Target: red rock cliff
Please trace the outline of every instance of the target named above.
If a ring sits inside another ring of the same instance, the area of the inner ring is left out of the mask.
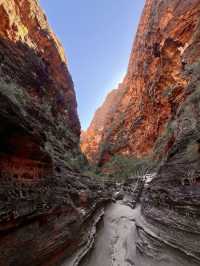
[[[0,230],[1,237],[0,246],[0,266],[13,265],[17,266],[34,265],[57,265],[63,255],[70,256],[76,248],[89,240],[89,232],[88,227],[92,225],[91,213],[93,213],[98,202],[95,191],[96,187],[89,178],[80,174],[75,169],[77,158],[81,156],[79,146],[80,127],[76,109],[76,99],[72,80],[67,67],[63,48],[49,27],[45,16],[36,0],[2,0],[0,4],[0,122]]]
[[[48,25],[46,17],[38,5],[38,1],[14,0],[3,0],[0,6],[0,17],[1,21],[0,30],[2,45],[6,46],[6,41],[10,43],[10,48],[8,44],[7,53],[13,52],[16,56],[16,64],[12,64],[17,68],[18,64],[22,63],[22,59],[27,60],[26,65],[21,64],[21,77],[16,77],[18,82],[24,79],[23,73],[27,75],[27,93],[31,96],[35,103],[40,103],[44,102],[44,97],[48,98],[49,103],[55,110],[53,111],[60,113],[67,119],[71,129],[78,137],[79,131],[79,123],[76,111],[76,102],[72,79],[71,78],[66,65],[66,60],[63,48],[53,32],[51,30]],[[40,70],[32,69],[34,70],[28,72],[27,66],[31,67],[31,63],[36,65],[36,62],[29,62],[28,57],[31,58],[31,53],[41,59],[40,60]],[[46,89],[42,85],[36,90],[31,82],[34,79],[38,79],[38,83],[46,80],[49,83]],[[23,59],[23,53],[17,54],[18,50],[23,48],[26,53]],[[1,58],[2,64],[3,62],[3,58]],[[47,79],[50,77],[51,81]],[[41,77],[43,80],[39,81]]]
[[[83,152],[87,155],[89,161],[95,163],[99,162],[98,161],[98,151],[102,143],[103,137],[106,130],[106,121],[110,118],[111,114],[114,114],[118,104],[123,96],[125,92],[124,87],[120,84],[118,88],[110,92],[107,97],[104,103],[96,112],[90,126],[87,131],[81,133],[81,148]]]
[[[184,69],[195,60],[195,56],[199,55],[197,51],[193,56],[187,57],[187,50],[194,44],[194,38],[193,36],[199,22],[199,9],[200,5],[198,0],[170,1],[147,0],[144,9],[134,43],[130,58],[127,74],[121,86],[124,88],[125,92],[115,107],[113,113],[112,106],[110,111],[106,110],[106,117],[104,120],[104,129],[97,141],[95,140],[99,134],[92,130],[95,126],[94,121],[98,124],[98,117],[95,117],[92,124],[84,135],[82,142],[82,149],[90,160],[95,161],[98,157],[98,163],[102,164],[115,154],[122,154],[135,155],[139,157],[152,154],[156,141],[163,132],[166,124],[171,120],[186,97],[186,88],[189,81],[190,77],[184,74]],[[120,94],[121,89],[117,90]]]

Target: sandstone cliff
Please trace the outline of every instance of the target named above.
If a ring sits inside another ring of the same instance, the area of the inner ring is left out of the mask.
[[[99,152],[102,147],[102,143],[104,135],[107,130],[110,130],[110,125],[107,129],[106,124],[107,120],[114,114],[119,103],[125,92],[125,91],[124,87],[120,84],[118,88],[110,92],[106,98],[106,99],[103,105],[97,110],[91,123],[87,131],[81,133],[81,148],[84,154],[86,154],[89,161],[94,163],[94,164],[98,163],[99,157]]]
[[[171,22],[176,40],[184,43],[178,50],[181,56],[181,69],[177,68],[173,75],[176,79],[178,77],[185,82],[178,96],[175,88],[179,85],[180,79],[173,83],[167,97],[176,104],[171,117],[168,121],[162,134],[156,143],[154,150],[154,156],[161,159],[161,163],[157,175],[144,195],[143,208],[143,212],[148,230],[144,230],[144,224],[139,226],[138,230],[140,238],[139,245],[143,251],[144,256],[153,252],[154,247],[165,245],[169,249],[175,247],[188,261],[188,265],[200,265],[200,239],[199,234],[200,230],[199,221],[200,179],[200,160],[199,137],[200,130],[199,126],[200,100],[199,88],[200,72],[200,22],[199,18],[200,12],[200,1],[161,1],[160,5],[157,6],[158,17],[161,21],[164,17],[163,10],[173,8],[171,14],[172,20]],[[169,65],[171,70],[178,66],[178,59]],[[167,54],[171,54],[174,51],[170,49]],[[167,77],[170,73],[166,70]],[[150,248],[147,248],[147,241]],[[165,60],[162,64],[166,65]],[[170,46],[168,43],[168,50]]]
[[[142,207],[142,215],[137,222],[137,265],[154,265],[158,266],[169,265],[175,266],[190,265],[200,265],[200,204],[200,115],[200,4],[200,0],[171,0],[167,1],[161,0],[147,0],[136,37],[130,59],[127,74],[123,83],[127,89],[117,106],[114,113],[107,111],[104,123],[104,131],[101,135],[101,142],[95,150],[100,164],[102,164],[115,154],[133,154],[138,156],[151,155],[160,161],[158,172],[143,194]],[[171,255],[173,249],[177,255],[176,261]],[[86,152],[92,160],[94,152],[90,157],[90,146]],[[88,146],[87,137],[83,147]]]
[[[49,265],[56,265],[63,251],[65,255],[69,255],[80,245],[88,239],[88,228],[92,223],[92,219],[88,220],[98,203],[96,191],[97,187],[89,178],[74,171],[74,164],[80,155],[79,144],[80,127],[76,109],[76,100],[72,80],[67,67],[63,48],[49,27],[45,16],[39,6],[38,1],[30,0],[2,0],[0,4],[0,122],[0,230],[1,237],[0,246],[0,265],[4,266],[11,265],[19,266],[28,265],[41,265],[45,262]],[[50,258],[54,258],[52,264]]]
[[[91,161],[95,161],[97,157],[100,165],[102,164],[115,154],[135,155],[139,157],[153,154],[155,143],[163,133],[166,125],[175,115],[178,109],[184,101],[188,93],[187,87],[191,77],[185,74],[185,69],[196,60],[199,55],[199,51],[193,51],[193,55],[187,56],[187,52],[194,44],[194,33],[198,24],[199,10],[199,1],[159,1],[147,0],[145,6],[136,36],[130,58],[127,74],[121,86],[125,91],[123,96],[115,106],[114,110],[106,111],[106,116],[104,120],[103,131],[97,141],[95,139],[100,135],[93,131],[94,123],[98,124],[98,116],[95,117],[82,142],[82,149]],[[168,151],[174,140],[173,136],[162,150]],[[121,93],[121,89],[118,89],[118,93]],[[157,154],[158,158],[162,155]]]

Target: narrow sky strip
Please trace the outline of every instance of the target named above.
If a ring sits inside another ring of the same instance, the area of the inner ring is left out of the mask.
[[[56,33],[63,45],[65,49],[69,64],[70,71],[74,81],[78,104],[78,110],[83,131],[87,128],[93,116],[95,111],[102,103],[106,95],[110,90],[114,89],[121,80],[126,72],[129,57],[132,46],[133,40],[144,4],[144,0],[80,0],[61,0],[57,1],[41,0],[41,4],[53,29]]]

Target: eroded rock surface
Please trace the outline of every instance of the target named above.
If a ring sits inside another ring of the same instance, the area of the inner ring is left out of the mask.
[[[101,265],[110,266],[116,266],[120,265],[127,266],[135,265],[136,259],[136,241],[135,219],[139,212],[139,207],[134,210],[129,207],[122,204],[118,203],[107,206],[104,217],[101,223],[98,228],[98,232],[95,243],[94,247],[91,251],[82,262],[79,266],[103,266]]]
[[[90,160],[96,162],[96,157],[100,165],[109,160],[110,157],[116,154],[135,155],[139,157],[147,155],[152,155],[156,143],[165,130],[166,125],[169,121],[173,120],[179,108],[190,93],[188,86],[192,78],[188,72],[191,65],[198,61],[199,55],[198,29],[199,21],[199,0],[169,1],[147,0],[145,6],[136,36],[131,54],[127,73],[120,87],[115,94],[119,94],[123,91],[123,95],[117,103],[114,98],[114,111],[112,104],[106,112],[105,118],[101,117],[103,132],[93,130],[99,123],[99,117],[97,113],[83,140],[82,148],[85,153]],[[159,158],[170,149],[174,141],[174,136],[170,135],[168,141],[162,149],[157,151]],[[102,107],[104,109],[107,104],[108,98]],[[103,116],[105,112],[101,112]]]
[[[63,254],[67,256],[72,254],[87,238],[87,232],[92,224],[87,221],[100,203],[103,197],[99,187],[89,178],[74,170],[77,157],[81,156],[79,146],[80,126],[76,109],[76,102],[73,83],[66,64],[63,48],[49,27],[45,16],[39,6],[38,1],[28,0],[2,0],[0,6],[0,136],[0,265],[5,266],[43,265],[43,264],[56,266]]]
[[[200,197],[199,174],[200,167],[199,163],[200,159],[199,146],[199,68],[199,34],[200,26],[198,17],[200,13],[200,5],[199,1],[182,1],[181,3],[174,1],[167,4],[176,4],[173,8],[173,14],[177,14],[176,18],[179,22],[178,25],[182,25],[182,34],[176,31],[176,36],[189,37],[184,45],[184,49],[179,49],[181,56],[182,70],[179,74],[187,81],[179,101],[173,115],[166,125],[165,130],[155,147],[155,157],[163,158],[161,163],[157,176],[152,182],[144,197],[143,209],[143,213],[157,239],[153,239],[146,231],[143,235],[144,239],[142,246],[145,250],[144,254],[153,252],[154,248],[166,242],[169,246],[178,250],[191,261],[191,265],[199,265],[200,261],[200,252],[199,248],[200,244],[199,229],[199,201]],[[144,246],[145,241],[151,247],[148,251]],[[161,1],[160,7],[165,7],[164,2]],[[177,98],[172,94],[173,101]]]
[[[97,110],[91,123],[89,127],[86,131],[81,133],[81,149],[86,156],[87,156],[88,160],[94,164],[98,163],[101,155],[101,151],[103,152],[104,148],[103,139],[106,131],[111,129],[106,127],[107,125],[106,123],[110,116],[115,113],[116,109],[117,108],[120,101],[124,95],[125,91],[125,90],[121,83],[118,88],[110,92],[107,97],[103,105]]]
[[[199,261],[185,250],[167,241],[167,239],[163,237],[160,226],[157,224],[151,224],[146,221],[141,213],[140,204],[134,210],[120,202],[108,205],[105,210],[105,214],[102,221],[98,226],[94,247],[85,257],[80,264],[80,266],[120,266],[183,266],[195,266],[199,265]],[[170,227],[171,233],[175,232]]]
[[[137,265],[200,265],[200,215],[199,211],[200,193],[200,148],[199,144],[200,122],[199,118],[200,110],[200,94],[199,90],[200,70],[200,0],[171,0],[167,1],[161,0],[147,0],[131,55],[127,74],[123,83],[128,88],[114,112],[109,118],[108,112],[104,127],[108,130],[103,132],[103,150],[97,149],[97,153],[100,154],[99,161],[101,165],[116,153],[141,156],[152,155],[161,162],[158,173],[144,194],[142,212],[145,222],[137,226],[139,236],[137,249],[143,259],[147,258],[146,263]],[[176,256],[170,259],[167,254],[177,250]],[[152,257],[157,259],[157,264],[148,259]]]

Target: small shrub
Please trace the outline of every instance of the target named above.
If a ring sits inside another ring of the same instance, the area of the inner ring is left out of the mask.
[[[111,178],[116,181],[121,182],[122,182],[126,181],[128,177],[133,176],[142,176],[146,174],[152,170],[153,166],[153,165],[152,161],[148,158],[141,159],[133,157],[131,157],[120,155],[115,155],[109,162],[105,164],[103,171]]]

